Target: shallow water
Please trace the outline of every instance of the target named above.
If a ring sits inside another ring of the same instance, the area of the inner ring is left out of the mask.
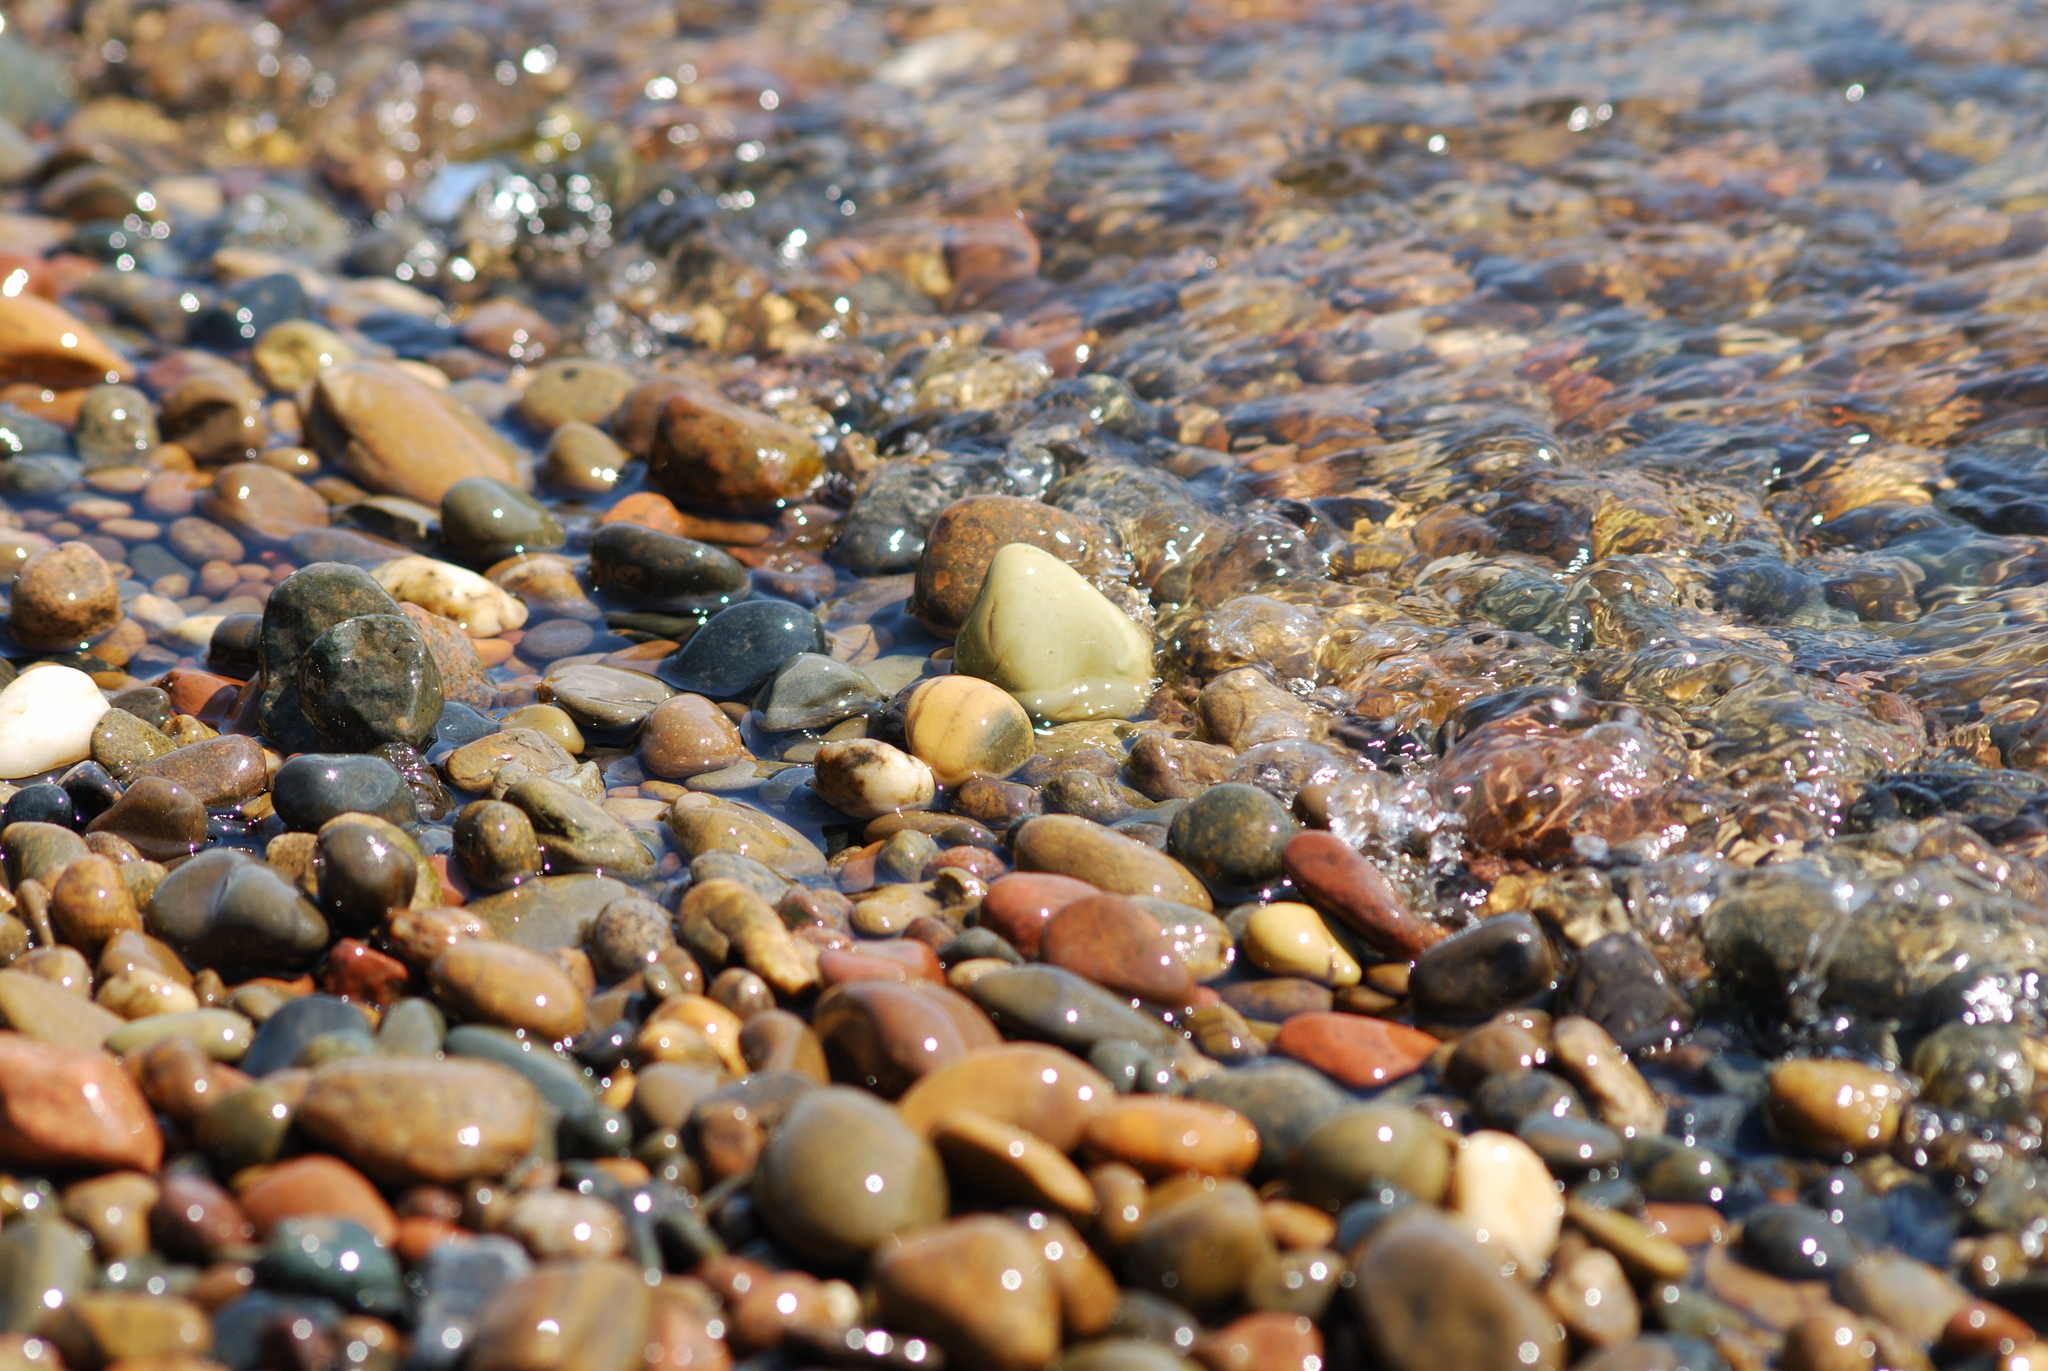
[[[161,381],[215,294],[278,269],[304,272],[318,299],[347,279],[409,286],[328,317],[359,350],[427,361],[529,458],[546,442],[511,411],[539,362],[574,355],[699,378],[814,435],[828,474],[776,508],[700,505],[696,513],[767,525],[751,588],[814,608],[845,660],[951,654],[905,607],[930,521],[954,495],[1017,493],[1108,524],[1121,544],[1082,569],[1157,640],[1157,689],[1136,725],[1040,734],[1050,754],[1162,732],[1229,744],[1233,771],[1378,860],[1410,908],[1447,930],[1531,910],[1569,956],[1616,932],[1639,935],[1701,1023],[1639,1055],[1679,1108],[1670,1126],[1735,1158],[1730,1215],[1816,1182],[1751,1110],[1766,1062],[1789,1051],[1928,1073],[1909,1145],[1860,1182],[1940,1199],[1893,1204],[1889,1241],[1945,1266],[1957,1216],[2039,1252],[2045,1211],[1994,1186],[2035,1180],[2048,844],[2048,14],[2037,4],[1316,4],[1283,0],[1135,0],[1131,3],[360,5],[20,1],[0,41],[1,176],[0,245],[7,271],[62,274],[66,303]],[[686,639],[703,614],[597,592],[608,622],[576,656]],[[747,793],[833,853],[863,839],[792,770]],[[556,344],[464,345],[454,330],[494,297],[523,300],[560,331]],[[1958,1021],[2016,1063],[1997,1089],[1915,1048]],[[580,556],[605,508],[650,484],[636,463],[609,493],[542,488]],[[121,662],[89,661],[109,689],[209,662],[168,630]],[[8,494],[18,528],[78,537],[78,488]],[[532,700],[548,667],[516,650],[491,671],[494,716]],[[666,798],[616,738],[592,746],[616,799]],[[742,725],[754,755],[808,764],[821,733],[765,730],[758,712]],[[393,539],[405,517],[326,488],[338,524]],[[1246,666],[1273,684],[1225,728],[1212,682]],[[296,397],[272,395],[259,447],[295,449],[307,431]],[[214,816],[214,837],[260,846],[278,825],[264,811]],[[1722,1337],[1722,1356],[1774,1354],[1783,1323],[1750,1310],[1762,1334]],[[260,559],[273,574],[333,553],[283,539]],[[1130,833],[1159,846],[1166,817],[1124,793]],[[194,617],[253,590],[246,575],[211,596],[167,596]],[[32,384],[0,397],[61,421],[64,401]],[[452,810],[425,841],[445,853]]]

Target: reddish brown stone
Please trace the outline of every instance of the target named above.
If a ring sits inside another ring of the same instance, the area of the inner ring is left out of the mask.
[[[394,1004],[403,994],[409,974],[405,964],[353,938],[344,938],[333,947],[322,975],[322,987],[327,993],[357,1002],[383,1007]]]
[[[1122,995],[1173,1006],[1185,1004],[1195,985],[1172,936],[1160,923],[1127,897],[1099,893],[1064,906],[1046,922],[1038,951],[1040,959],[1079,974]]]
[[[1199,1340],[1191,1351],[1195,1359],[1210,1371],[1317,1371],[1324,1365],[1322,1337],[1314,1322],[1306,1316],[1276,1311],[1263,1311],[1246,1314]]]
[[[163,1140],[146,1099],[115,1058],[100,1050],[63,1047],[11,1032],[0,1033],[0,1164],[102,1171],[125,1167],[153,1173],[163,1160]]]
[[[959,630],[980,591],[995,553],[1010,543],[1025,543],[1055,556],[1087,575],[1112,561],[1120,550],[1115,533],[1102,523],[1055,508],[1038,500],[1002,495],[980,495],[958,500],[941,512],[929,532],[915,579],[910,611],[941,637],[951,638]]]
[[[927,942],[905,938],[855,942],[849,949],[821,951],[819,966],[821,981],[827,986],[856,981],[921,981],[944,984],[944,972],[936,954]]]
[[[1288,843],[1282,858],[1288,875],[1314,906],[1348,926],[1382,952],[1411,959],[1446,936],[1443,931],[1414,917],[1378,869],[1341,839],[1329,832],[1311,830],[1298,835]]]
[[[965,996],[941,986],[864,981],[840,985],[819,998],[813,1021],[835,1075],[893,1099],[926,1074],[974,1050],[999,1045],[1001,1037],[986,1014]]]
[[[1272,1045],[1275,1051],[1316,1068],[1340,1082],[1354,1088],[1386,1085],[1419,1069],[1440,1046],[1436,1037],[1406,1026],[1359,1015],[1333,1012],[1299,1014],[1284,1023]]]
[[[1044,928],[1054,913],[1079,900],[1099,893],[1097,888],[1084,881],[1065,876],[1040,873],[1017,873],[1001,877],[991,884],[980,908],[980,922],[1005,938],[1027,958],[1037,957]]]
[[[327,1216],[346,1218],[359,1223],[379,1241],[389,1245],[398,1235],[398,1218],[376,1188],[362,1173],[334,1156],[310,1155],[278,1163],[239,1185],[238,1200],[260,1234],[267,1234],[276,1223],[292,1218]]]
[[[253,1242],[256,1228],[230,1193],[207,1178],[174,1172],[167,1173],[148,1220],[154,1244],[175,1259],[203,1263],[220,1259],[228,1250]]]
[[[128,1058],[126,1065],[151,1105],[176,1122],[191,1125],[211,1105],[251,1083],[251,1078],[235,1068],[213,1061],[191,1038],[173,1035]]]

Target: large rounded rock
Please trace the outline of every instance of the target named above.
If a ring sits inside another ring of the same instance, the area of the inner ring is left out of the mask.
[[[1372,1348],[1387,1371],[1438,1371],[1449,1366],[1479,1371],[1562,1371],[1567,1356],[1564,1342],[1549,1310],[1532,1294],[1501,1272],[1499,1255],[1483,1249],[1434,1210],[1416,1206],[1382,1222],[1354,1261],[1351,1297]]]
[[[767,507],[802,497],[823,476],[823,463],[816,441],[802,430],[760,412],[734,404],[707,387],[687,384],[671,389],[663,403],[647,459],[649,477],[677,503],[736,508]]]
[[[708,544],[624,522],[605,523],[590,541],[590,573],[591,586],[614,592],[636,606],[672,613],[719,609],[747,598],[751,585],[748,570],[723,551]]]
[[[1138,713],[1152,692],[1152,637],[1064,562],[1037,548],[1018,542],[998,551],[955,644],[955,669],[961,673],[988,680],[1014,695],[1034,718],[1055,723],[1101,717],[1128,718]]]
[[[941,1221],[949,1204],[944,1170],[936,1151],[883,1102],[862,1091],[835,1086],[803,1097],[790,1111],[763,1151],[754,1192],[770,1231],[802,1256],[839,1267],[853,1264],[893,1236]]]
[[[518,483],[517,456],[511,445],[445,391],[434,390],[393,364],[374,361],[341,362],[322,371],[315,385],[307,418],[307,433],[324,458],[336,463],[347,478],[377,493],[399,495],[435,507],[456,483],[473,476],[514,484]]]
[[[399,825],[413,824],[418,817],[412,793],[399,771],[381,757],[306,752],[293,758],[280,767],[272,783],[272,798],[279,818],[290,831],[315,832],[329,820],[343,813],[369,814]]]
[[[1212,887],[1228,890],[1256,889],[1277,881],[1283,874],[1283,854],[1297,827],[1285,809],[1269,792],[1240,782],[1215,785],[1184,805],[1169,826],[1168,851]]]
[[[318,1142],[347,1158],[372,1178],[386,1185],[451,1184],[467,1179],[500,1175],[533,1148],[541,1114],[539,1097],[520,1075],[500,1065],[471,1058],[360,1057],[333,1062],[316,1070],[296,1115],[297,1125]]]
[[[14,1032],[0,1032],[0,1163],[34,1169],[45,1168],[107,1170],[121,1167],[153,1172],[162,1161],[163,1141],[149,1105],[116,1058],[96,1049],[60,1046]]]
[[[431,736],[444,704],[440,671],[422,639],[404,614],[358,616],[338,624],[314,641],[300,660],[298,679],[301,711],[323,749],[364,753],[386,743],[399,742],[418,747]]]
[[[110,705],[91,677],[68,666],[45,665],[28,670],[0,689],[0,778],[21,779],[86,759],[90,755],[93,732]]]
[[[938,1344],[956,1364],[996,1371],[1041,1371],[1057,1352],[1060,1344],[1060,1301],[1057,1287],[1031,1237],[1018,1225],[993,1215],[961,1218],[907,1237],[883,1252],[875,1266],[877,1314],[890,1328],[927,1337]]]
[[[364,569],[341,562],[314,562],[276,584],[264,608],[258,661],[264,682],[258,701],[258,720],[264,737],[272,746],[287,754],[312,750],[317,744],[315,732],[300,710],[298,676],[299,661],[318,638],[342,622],[360,616],[400,616],[399,603]]]
[[[318,911],[281,872],[237,849],[219,848],[200,854],[163,879],[152,894],[145,923],[150,933],[196,964],[213,968],[238,979],[247,974],[298,973],[309,967],[326,948],[330,930]]]
[[[24,646],[41,651],[79,650],[86,642],[119,622],[122,614],[118,584],[101,554],[84,542],[67,542],[22,564],[12,583],[7,624],[9,633]]]
[[[662,661],[656,673],[663,681],[681,691],[719,700],[749,697],[790,658],[805,652],[830,655],[830,644],[818,619],[799,606],[776,600],[754,600],[724,608],[701,627],[677,652]]]

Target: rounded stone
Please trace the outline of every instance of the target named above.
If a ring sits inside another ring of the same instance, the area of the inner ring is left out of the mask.
[[[476,1177],[498,1176],[532,1149],[540,1120],[540,1100],[518,1073],[495,1063],[468,1058],[391,1057],[359,1057],[331,1063],[316,1070],[296,1115],[297,1124],[310,1137],[337,1152],[382,1184],[450,1184]]]
[[[1152,637],[1064,562],[1028,544],[1014,543],[997,552],[954,647],[956,671],[988,680],[1015,696],[1034,718],[1056,723],[1102,717],[1129,718],[1139,712],[1152,691]]]
[[[1540,1371],[1561,1371],[1566,1362],[1566,1344],[1548,1307],[1511,1278],[1502,1275],[1499,1254],[1484,1249],[1431,1208],[1410,1207],[1381,1223],[1353,1262],[1351,1296],[1371,1348],[1388,1371],[1436,1371],[1442,1367],[1536,1368]]]
[[[510,943],[464,940],[447,949],[429,968],[429,980],[438,1002],[458,1018],[522,1030],[544,1041],[561,1041],[575,1036],[588,1026],[583,997],[569,977],[549,958]]]
[[[825,743],[815,756],[812,787],[826,802],[854,818],[869,819],[885,814],[922,808],[930,804],[936,792],[932,770],[919,759],[877,739],[855,739]]]
[[[1160,922],[1130,899],[1112,894],[1095,894],[1066,905],[1046,923],[1037,951],[1041,961],[1065,968],[1121,995],[1175,1007],[1187,1004],[1195,984],[1172,936]]]
[[[463,808],[454,825],[454,853],[464,872],[478,887],[487,890],[503,890],[542,873],[542,860],[536,833],[530,818],[516,806],[495,800],[478,800]]]
[[[613,489],[631,457],[605,433],[589,423],[572,421],[556,429],[542,454],[541,479],[552,488],[573,494],[607,494]]]
[[[402,615],[367,615],[343,621],[311,643],[298,669],[300,707],[321,746],[337,751],[364,752],[390,741],[422,746],[432,734],[444,704],[439,669],[411,622]]]
[[[722,550],[707,544],[622,521],[603,524],[590,541],[590,578],[593,587],[608,590],[639,607],[674,613],[717,610],[747,598],[752,584],[747,569]]]
[[[272,783],[272,796],[278,816],[291,831],[315,832],[330,819],[349,812],[370,814],[402,826],[418,821],[411,790],[394,766],[380,757],[307,753],[291,758],[278,771]]]
[[[412,901],[419,873],[413,853],[396,843],[390,833],[366,822],[342,822],[323,826],[316,841],[315,856],[319,902],[332,927],[347,935],[363,935]]]
[[[1004,495],[980,495],[959,500],[942,511],[932,525],[918,563],[910,610],[935,633],[948,638],[958,632],[974,603],[998,550],[1013,543],[1029,544],[1069,564],[1092,570],[1106,568],[1119,551],[1115,535],[1104,525],[1039,501]]]
[[[9,594],[8,633],[23,646],[42,651],[75,650],[122,619],[119,586],[101,553],[84,542],[67,542],[28,560],[16,573]]]
[[[806,1095],[792,1107],[762,1153],[754,1195],[771,1232],[802,1256],[837,1267],[853,1264],[894,1236],[939,1222],[948,1210],[948,1191],[943,1167],[935,1150],[885,1103],[862,1091],[835,1086]]]
[[[1185,804],[1175,816],[1168,830],[1168,851],[1214,888],[1255,889],[1275,882],[1283,875],[1283,854],[1297,827],[1275,797],[1256,787],[1236,782],[1215,785]]]
[[[563,546],[567,538],[556,516],[534,498],[506,482],[486,477],[468,477],[451,485],[440,501],[441,539],[448,552],[458,560],[474,564],[491,564],[522,553],[552,551]]]
[[[608,419],[635,385],[635,377],[625,368],[605,362],[581,358],[547,362],[534,371],[514,412],[522,423],[538,432],[547,434],[569,423],[598,424]]]
[[[861,671],[823,654],[800,653],[784,664],[756,697],[753,708],[760,714],[759,726],[770,732],[823,729],[868,711],[883,702],[883,695]]]
[[[1363,974],[1358,962],[1331,933],[1319,914],[1310,906],[1292,901],[1260,906],[1246,922],[1239,943],[1247,958],[1261,969],[1279,976],[1299,977],[1327,987],[1340,988],[1358,984]]]
[[[1474,1019],[1533,999],[1554,988],[1558,979],[1558,957],[1540,926],[1528,914],[1512,913],[1488,919],[1427,949],[1416,961],[1410,976],[1410,992],[1419,1013],[1450,1019]]]
[[[662,661],[656,674],[675,689],[717,700],[749,698],[768,677],[799,652],[830,654],[830,644],[820,623],[809,611],[783,601],[756,599],[722,609],[697,630],[678,651]]]
[[[907,750],[928,764],[939,784],[951,789],[977,776],[1001,778],[1018,769],[1034,754],[1034,738],[1029,715],[1012,695],[988,682],[967,675],[948,675],[920,683],[912,692],[903,710]]]
[[[649,478],[677,503],[746,509],[768,507],[803,497],[825,472],[816,440],[801,429],[763,413],[730,402],[706,386],[686,382],[672,387],[663,401],[647,459]]]
[[[1443,1131],[1414,1111],[1392,1104],[1376,1103],[1350,1108],[1323,1123],[1307,1137],[1285,1172],[1295,1197],[1333,1212],[1390,1184],[1425,1202],[1440,1203],[1450,1186],[1452,1148]]]
[[[932,1339],[959,1365],[998,1371],[1042,1371],[1060,1346],[1060,1303],[1058,1289],[1029,1234],[1021,1226],[996,1216],[971,1216],[906,1236],[882,1251],[875,1264],[877,1314],[890,1328]]]

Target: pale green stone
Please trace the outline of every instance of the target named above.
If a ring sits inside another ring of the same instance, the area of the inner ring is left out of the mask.
[[[993,682],[1017,698],[1038,721],[1056,723],[1102,717],[1129,718],[1140,711],[1152,691],[1152,643],[1150,635],[1064,562],[1033,546],[1016,542],[999,549],[955,643],[955,670]]]

